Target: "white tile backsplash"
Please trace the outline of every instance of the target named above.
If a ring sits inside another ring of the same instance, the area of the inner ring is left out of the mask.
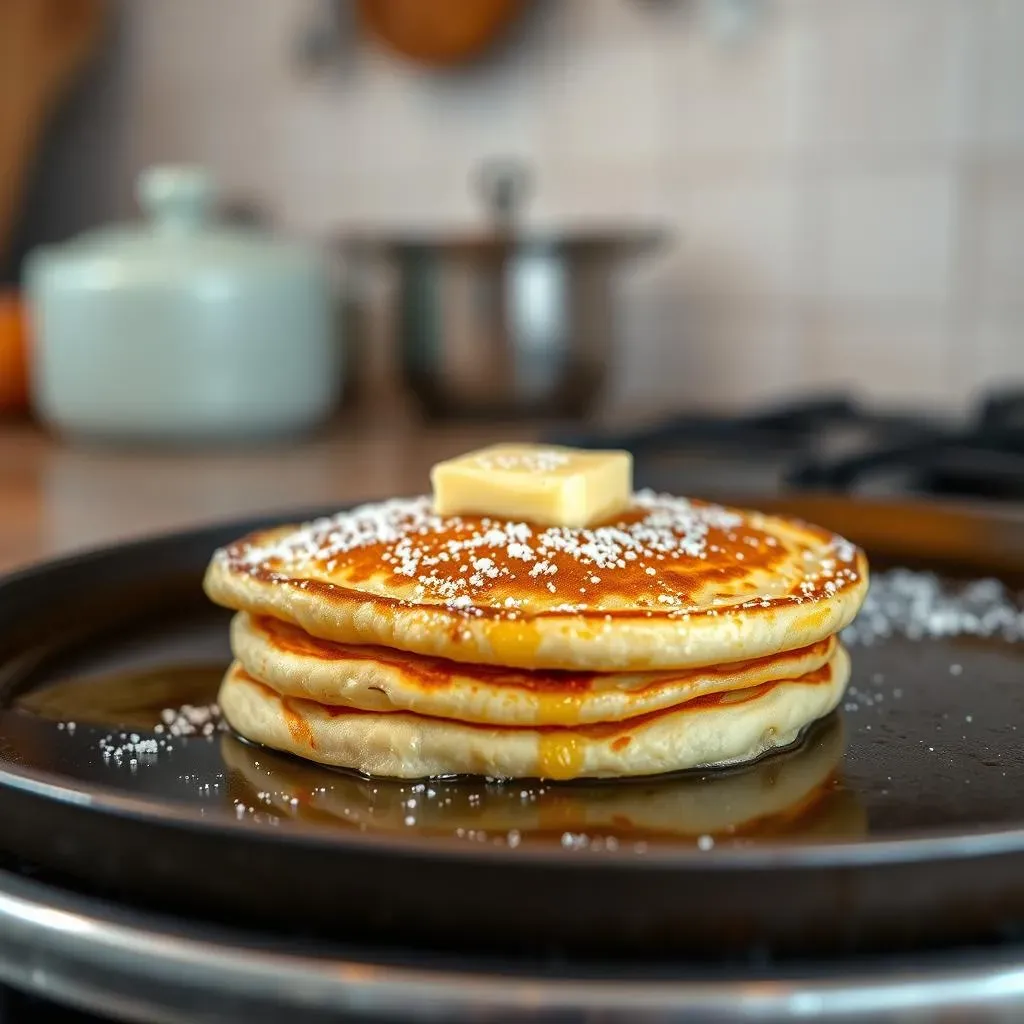
[[[990,166],[982,169],[971,179],[972,209],[975,215],[973,226],[977,248],[976,266],[972,275],[979,303],[984,309],[1015,308],[1024,312],[1024,156],[1018,160],[1003,166]]]
[[[794,299],[804,293],[808,279],[801,234],[801,189],[793,175],[684,176],[671,178],[665,190],[666,208],[673,210],[678,241],[671,269],[677,289],[688,295],[719,298],[725,304],[741,304],[764,299]]]
[[[603,43],[612,40],[620,40],[627,43],[648,40],[664,30],[665,26],[678,23],[680,14],[688,15],[681,9],[691,4],[658,3],[658,0],[648,3],[644,0],[623,3],[618,0],[558,0],[554,3],[537,4],[543,11],[545,36],[550,39],[555,47],[562,48],[568,43],[581,43],[585,46],[594,41]]]
[[[952,284],[951,273],[956,226],[957,182],[951,171],[930,169],[831,174],[813,186],[822,190],[821,215],[822,298],[842,303],[877,302],[926,303],[940,304],[949,296]]]
[[[861,314],[826,314],[811,318],[803,339],[803,357],[800,362],[802,378],[808,388],[848,389],[858,396],[893,404],[903,401],[923,406],[939,404],[962,404],[969,387],[966,382],[955,379],[950,366],[947,321],[941,310],[920,309],[912,311],[891,310]]]
[[[972,352],[965,383],[974,391],[980,391],[992,387],[1002,387],[1024,389],[1024,322],[1018,317],[988,313],[966,327],[964,340]]]
[[[963,136],[966,124],[969,61],[968,8],[978,0],[821,0],[802,4],[802,13],[813,40],[809,48],[810,71],[807,84],[810,96],[812,145],[822,150],[836,149],[848,160],[852,150],[911,150],[921,147],[949,147]]]
[[[673,391],[686,407],[707,408],[757,405],[791,397],[800,388],[800,324],[788,309],[772,305],[724,306],[719,303],[694,303],[680,309],[676,323],[679,342],[674,362],[678,369]]]
[[[929,403],[956,399],[977,383],[952,367],[976,366],[985,381],[1018,371],[1017,337],[1024,328],[1024,0],[749,0],[757,17],[748,36],[726,41],[710,31],[716,0],[564,0],[534,5],[505,42],[468,69],[439,73],[415,67],[354,36],[344,39],[334,69],[311,74],[296,62],[296,42],[318,0],[134,0],[127,5],[133,104],[129,148],[132,170],[154,161],[184,158],[209,162],[228,190],[258,199],[285,226],[318,236],[349,225],[441,229],[480,223],[483,212],[471,175],[483,158],[506,155],[527,161],[536,183],[523,215],[538,226],[659,223],[674,232],[676,245],[624,283],[621,338],[610,402],[646,406],[758,402],[804,384],[847,384],[868,397]]]
[[[977,137],[982,144],[996,149],[1009,147],[1019,152],[1024,148],[1024,15],[1024,4],[1019,0],[979,0],[977,16],[980,23],[980,58],[986,71],[980,81],[980,108],[978,112]]]
[[[622,42],[612,38],[594,44],[582,52],[564,51],[549,56],[550,65],[542,70],[548,92],[542,103],[547,115],[546,145],[554,156],[580,164],[621,166],[654,165],[659,161],[663,145],[660,66],[650,43]]]
[[[806,87],[808,37],[801,1],[768,3],[762,0],[764,11],[750,37],[729,46],[713,43],[699,18],[672,28],[672,34],[663,40],[655,58],[665,61],[661,110],[668,166],[685,169],[701,162],[745,163],[772,155],[789,153],[805,140],[809,93]]]
[[[423,113],[424,97],[413,77],[395,68],[392,60],[379,53],[353,55],[354,66],[339,77],[314,78],[290,95],[282,126],[282,142],[288,154],[290,173],[287,184],[301,191],[306,175],[375,179],[381,175],[397,177],[444,163],[448,148],[439,145],[438,112]]]

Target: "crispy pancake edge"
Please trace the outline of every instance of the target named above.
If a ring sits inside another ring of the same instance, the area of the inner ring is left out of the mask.
[[[529,606],[507,608],[485,595],[457,606],[408,596],[415,579],[396,577],[396,596],[373,591],[382,581],[360,583],[345,566],[336,571],[316,560],[271,566],[260,558],[293,536],[313,543],[312,524],[257,532],[214,554],[203,584],[210,599],[227,607],[282,619],[319,638],[350,643],[368,643],[462,662],[534,669],[630,671],[701,667],[751,659],[808,646],[843,629],[856,616],[870,583],[865,553],[814,525],[748,511],[700,505],[737,518],[773,542],[779,553],[759,568],[727,556],[728,572],[721,585],[713,563],[677,553],[663,563],[651,560],[649,590],[612,612],[561,605],[531,582]],[[657,604],[662,587],[693,570],[711,590],[705,601],[685,610]],[[734,596],[747,564],[753,578],[786,579],[785,590],[774,596],[761,596],[758,588]],[[654,515],[663,508],[690,507],[683,499],[653,496],[654,505],[637,506],[637,514]],[[815,575],[829,562],[838,570],[836,585]],[[338,514],[342,523],[360,522],[358,510]],[[513,579],[500,581],[504,591],[518,587]],[[389,504],[362,506],[374,515]],[[735,558],[750,550],[737,542]],[[836,561],[841,550],[847,560],[841,568]],[[719,602],[714,593],[734,594]],[[523,524],[503,524],[513,530]]]
[[[328,708],[313,702],[283,697],[247,675],[237,662],[229,668],[219,694],[219,704],[229,724],[246,738],[318,763],[342,767],[381,777],[412,778],[464,774],[509,778],[605,778],[651,775],[693,768],[745,763],[770,750],[793,743],[808,725],[830,713],[840,701],[850,675],[849,657],[840,645],[829,665],[804,679],[767,684],[744,695],[723,695],[647,716],[643,720],[571,729],[498,728],[431,719],[406,713],[385,714]]]
[[[603,673],[512,669],[467,664],[369,645],[340,644],[315,638],[282,621],[238,612],[231,623],[231,646],[235,657],[250,675],[283,695],[308,699],[321,703],[382,712],[407,711],[442,718],[506,726],[569,725],[622,720],[669,707],[709,693],[740,689],[781,678],[795,678],[822,667],[833,655],[837,641],[834,636],[800,650],[714,668],[674,670],[651,673]]]

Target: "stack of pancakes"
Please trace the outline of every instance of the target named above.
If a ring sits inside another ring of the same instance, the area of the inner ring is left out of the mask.
[[[436,515],[428,497],[366,505],[316,522],[255,533],[215,553],[207,572],[205,588],[212,600],[238,611],[231,626],[233,661],[218,698],[228,723],[245,738],[322,763],[377,776],[409,778],[466,774],[557,779],[643,775],[748,761],[773,748],[788,745],[838,704],[849,677],[849,658],[835,636],[857,613],[869,582],[865,557],[854,545],[818,527],[642,491],[625,514],[592,528],[546,527],[488,517]]]

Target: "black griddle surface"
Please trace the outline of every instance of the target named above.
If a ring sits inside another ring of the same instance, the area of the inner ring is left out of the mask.
[[[629,782],[563,785],[453,780],[424,785],[360,779],[252,746],[225,732],[168,740],[152,730],[162,708],[211,700],[229,656],[226,614],[204,602],[198,583],[212,549],[259,524],[238,523],[99,552],[26,572],[0,584],[0,808],[6,823],[0,847],[104,894],[147,907],[348,939],[363,936],[444,947],[638,954],[654,948],[700,955],[876,950],[957,940],[987,941],[1015,934],[1024,914],[1024,765],[1018,729],[1024,727],[1024,646],[992,638],[889,639],[851,648],[853,676],[843,709],[810,732],[803,744],[744,769]],[[904,517],[908,553],[921,563],[921,524],[910,512],[860,514],[856,502],[818,499],[807,515],[871,547],[875,521],[879,563],[900,554],[898,518]],[[982,513],[962,513],[978,536],[975,564],[966,567],[962,537],[956,565],[937,555],[928,564],[945,572],[1014,575],[1020,547],[986,559],[984,541],[1020,535],[1005,521],[981,531]],[[133,738],[159,740],[157,752],[110,754]]]

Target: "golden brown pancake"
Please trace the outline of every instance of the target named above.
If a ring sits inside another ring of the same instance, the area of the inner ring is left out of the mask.
[[[231,773],[230,788],[256,814],[268,812],[309,825],[374,832],[453,835],[499,841],[508,835],[511,842],[561,841],[564,834],[619,838],[622,842],[688,840],[707,835],[722,839],[798,838],[806,834],[863,835],[867,821],[855,797],[835,783],[844,745],[842,719],[834,716],[815,729],[806,746],[742,769],[716,774],[637,780],[621,785],[602,783],[551,786],[495,785],[468,779],[414,786],[327,771],[320,766],[243,743],[228,734],[220,738],[222,756]]]
[[[837,641],[833,636],[801,650],[712,668],[640,673],[600,673],[544,669],[533,671],[467,664],[369,645],[344,644],[315,638],[295,626],[267,617],[238,613],[231,625],[231,647],[245,671],[283,695],[369,711],[410,711],[427,716],[494,725],[573,725],[621,720],[672,707],[702,695],[750,687],[775,680],[796,678],[822,667],[832,657]]]
[[[841,630],[856,615],[868,587],[867,563],[860,549],[820,528],[771,516],[642,492],[627,515],[590,529],[544,528],[484,517],[434,515],[429,497],[366,505],[316,522],[255,533],[215,553],[206,575],[205,588],[211,599],[228,607],[291,622],[316,637],[343,643],[372,644],[463,662],[530,669],[631,672],[719,665],[808,647]]]
[[[793,744],[808,725],[829,713],[839,701],[849,677],[849,658],[840,645],[827,665],[798,679],[769,682],[743,690],[709,694],[675,707],[621,722],[567,727],[504,727],[473,724],[401,712],[384,713],[329,706],[298,698],[284,697],[252,677],[236,661],[228,670],[217,699],[224,717],[238,733],[259,743],[315,761],[381,777],[414,778],[459,774],[512,778],[564,779],[638,776],[747,762],[774,748]]]

